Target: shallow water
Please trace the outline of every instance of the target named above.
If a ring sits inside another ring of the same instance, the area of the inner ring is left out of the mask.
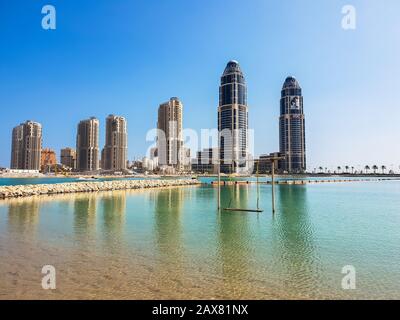
[[[76,177],[62,177],[56,176],[58,177],[22,178],[0,178],[0,186],[28,185],[43,184],[67,183],[76,182],[88,182],[86,181],[80,180]],[[115,177],[100,178],[95,181],[102,181],[125,180],[140,180],[159,179],[159,176],[133,177],[128,178],[115,176]],[[378,179],[372,176],[359,177],[337,176],[329,176],[322,179],[325,180],[349,180],[372,179]],[[277,176],[276,179],[277,181],[282,180],[321,180],[321,178],[313,176],[308,177],[282,176]],[[235,180],[238,181],[255,181],[258,179],[254,176],[250,177],[236,177]],[[214,180],[216,180],[216,177],[200,177],[199,180],[204,183],[210,183]],[[169,177],[163,177],[163,179],[185,179],[188,177],[180,176],[173,176]],[[270,176],[266,177],[264,176],[259,178],[259,182],[266,182],[271,180]],[[230,180],[230,178],[225,176],[220,179],[222,180]]]
[[[8,200],[0,202],[0,298],[37,299],[105,298],[118,299],[213,299],[270,299],[283,298],[400,299],[400,181],[385,181],[276,186],[276,216],[271,215],[271,185],[260,185],[260,203],[263,213],[216,212],[216,188],[208,185],[154,190],[107,192]],[[222,207],[256,208],[256,185],[222,187]],[[41,289],[41,267],[48,264],[56,267],[57,289],[53,291]],[[356,290],[343,290],[341,286],[343,276],[341,272],[344,265],[353,265],[356,269]]]

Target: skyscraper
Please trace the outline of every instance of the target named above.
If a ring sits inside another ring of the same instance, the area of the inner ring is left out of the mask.
[[[98,170],[99,166],[99,148],[98,144],[99,138],[99,120],[93,117],[87,120],[83,120],[78,124],[77,133],[77,170],[81,172],[88,171],[93,171]]]
[[[280,153],[287,157],[281,163],[281,170],[291,173],[298,173],[305,172],[306,168],[306,157],[305,134],[305,119],[303,109],[303,101],[302,90],[297,80],[292,77],[288,77],[285,81],[281,92],[280,109],[280,121],[279,125],[280,135]]]
[[[248,164],[246,161],[248,157],[248,117],[247,94],[247,89],[244,76],[237,61],[231,60],[227,65],[221,78],[221,82],[219,90],[218,129],[220,136],[219,148],[220,146],[221,172],[228,173],[243,173],[247,171]]]
[[[157,141],[158,159],[159,166],[161,169],[166,168],[172,168],[178,171],[182,171],[184,169],[183,156],[183,143],[182,128],[183,106],[182,102],[177,97],[172,97],[169,101],[160,105],[158,111],[158,121],[157,125],[158,131]]]
[[[41,124],[36,122],[30,121],[26,121],[13,129],[12,136],[12,144],[11,165],[11,169],[36,170],[40,169],[41,156],[42,140],[42,128]]]
[[[106,119],[106,133],[105,146],[102,152],[102,169],[106,170],[121,171],[126,169],[127,163],[127,130],[126,119],[123,117],[113,115],[109,115]]]

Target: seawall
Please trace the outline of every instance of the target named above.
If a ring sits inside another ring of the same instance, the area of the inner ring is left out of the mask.
[[[301,179],[303,180],[276,180],[274,184],[281,185],[294,185],[315,184],[329,183],[362,182],[366,182],[389,181],[397,181],[400,179],[384,178],[367,178],[365,179],[333,179],[307,180]],[[239,181],[222,180],[219,185],[225,185],[229,186],[233,185],[237,185],[256,184],[256,181],[250,181],[246,180],[242,181],[238,180]],[[260,181],[259,184],[272,184],[272,181]],[[211,184],[218,187],[218,181],[212,181]]]
[[[48,184],[23,185],[11,186],[4,186],[0,187],[0,199],[14,198],[41,195],[66,194],[71,193],[109,191],[120,190],[142,189],[151,188],[159,188],[179,186],[199,185],[201,182],[194,179],[183,179],[179,180],[125,180],[96,182],[76,182],[70,183]]]

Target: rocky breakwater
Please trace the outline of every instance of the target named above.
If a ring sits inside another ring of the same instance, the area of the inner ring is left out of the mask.
[[[193,179],[183,179],[179,180],[125,180],[96,182],[75,182],[71,183],[49,184],[24,185],[10,186],[4,186],[0,187],[0,199],[24,197],[43,195],[63,194],[83,192],[96,192],[103,191],[126,190],[153,188],[159,188],[196,185],[200,184],[200,181]]]

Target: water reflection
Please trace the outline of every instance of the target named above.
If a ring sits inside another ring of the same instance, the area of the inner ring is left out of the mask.
[[[221,204],[222,208],[247,208],[248,204],[249,194],[251,186],[249,185],[235,185],[229,186],[221,187]]]
[[[251,258],[253,246],[251,239],[250,221],[254,216],[241,212],[226,211],[222,210],[218,215],[218,246],[217,246],[219,265],[223,278],[224,290],[228,292],[234,288],[238,280],[244,281],[248,276],[251,268]],[[243,185],[239,186],[221,187],[221,201],[222,207],[248,208],[249,186]]]
[[[126,191],[117,191],[103,196],[101,200],[103,213],[103,227],[107,234],[111,234],[111,233],[119,235],[121,234],[124,227],[125,222],[126,204]]]
[[[102,197],[100,201],[102,213],[102,229],[101,236],[104,243],[106,249],[112,252],[116,252],[120,249],[120,245],[123,238],[123,233],[125,226],[126,204],[126,191],[116,191],[111,193],[106,194]]]
[[[182,211],[184,200],[184,194],[185,190],[182,188],[170,189],[162,190],[152,193],[154,204],[154,225],[156,244],[160,255],[165,259],[175,261],[181,261],[184,254],[184,247],[182,243]]]
[[[82,195],[76,195],[74,203],[74,217],[73,228],[77,239],[84,239],[91,236],[95,235],[96,227],[96,218],[97,202],[97,198],[96,194],[90,193]]]
[[[28,198],[26,199],[14,199],[9,202],[8,209],[8,225],[10,233],[35,233],[39,221],[40,203],[41,202],[34,198]]]
[[[70,195],[7,200],[0,202],[0,271],[9,272],[7,285],[3,285],[6,299],[20,292],[20,298],[32,298],[33,292],[40,298],[43,291],[37,281],[39,266],[42,262],[62,266],[63,286],[67,283],[68,290],[61,290],[56,298],[186,298],[197,297],[207,299],[265,298],[268,293],[285,298],[335,298],[348,297],[340,288],[340,262],[355,261],[363,267],[363,284],[351,298],[398,298],[398,258],[397,251],[399,238],[398,217],[399,187],[391,182],[386,184],[357,184],[356,188],[349,184],[331,187],[291,185],[279,185],[276,189],[277,214],[273,218],[270,209],[271,188],[267,185],[261,185],[261,208],[265,209],[263,214],[216,211],[217,188],[208,186],[125,192],[74,194]],[[221,187],[222,207],[254,208],[256,204],[256,186],[241,185]],[[374,276],[384,264],[385,268],[379,277]],[[27,282],[11,282],[24,278]],[[343,225],[352,222],[352,228]],[[16,266],[21,277],[17,279]]]
[[[278,238],[274,242],[276,246],[276,251],[280,256],[280,263],[282,268],[284,268],[285,276],[288,285],[310,289],[318,287],[321,280],[321,267],[313,234],[313,225],[308,214],[309,211],[307,197],[307,186],[285,186],[281,185],[277,189],[278,206],[279,210],[275,218],[276,220],[277,234]]]

